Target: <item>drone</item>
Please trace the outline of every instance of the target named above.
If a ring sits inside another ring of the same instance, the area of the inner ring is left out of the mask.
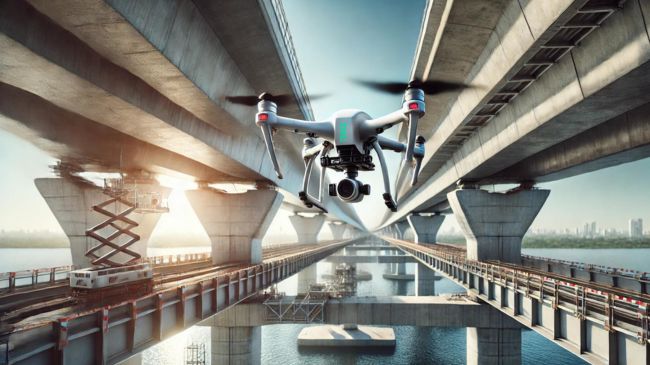
[[[383,82],[352,80],[357,83],[376,90],[392,94],[404,94],[401,108],[389,114],[373,119],[365,112],[355,109],[345,109],[336,112],[326,120],[318,121],[309,121],[289,118],[278,115],[278,107],[293,102],[293,96],[288,94],[274,95],[265,92],[258,96],[226,96],[226,100],[233,103],[257,107],[255,122],[261,129],[267,150],[278,178],[284,178],[276,157],[273,136],[277,131],[283,129],[307,135],[303,142],[302,156],[305,166],[302,188],[298,196],[308,208],[316,207],[327,213],[323,204],[324,196],[324,177],[326,168],[345,173],[345,177],[336,184],[328,184],[328,195],[349,203],[361,202],[365,195],[370,195],[370,186],[356,179],[360,171],[374,171],[375,166],[371,152],[376,152],[383,178],[384,192],[382,196],[387,207],[393,212],[397,211],[397,205],[391,193],[388,171],[383,149],[404,154],[404,163],[413,169],[411,185],[416,185],[425,150],[425,138],[417,133],[418,122],[425,114],[425,94],[429,95],[458,90],[465,88],[463,84],[441,81]],[[406,143],[391,139],[380,134],[395,125],[407,122],[408,130]],[[314,163],[318,159],[322,168],[319,177],[318,195],[312,195],[308,190]],[[323,96],[311,95],[312,100]],[[338,155],[330,155],[334,149]]]

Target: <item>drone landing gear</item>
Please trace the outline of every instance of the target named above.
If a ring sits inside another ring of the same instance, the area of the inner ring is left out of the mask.
[[[321,210],[325,213],[328,213],[328,210],[322,205],[318,202],[311,198],[305,191],[301,191],[300,193],[299,191],[299,196],[300,200],[304,202],[305,206],[309,208],[315,207]]]
[[[309,194],[308,188],[315,159],[319,157],[326,157],[329,152],[333,148],[332,144],[326,141],[319,145],[316,145],[313,138],[307,138],[303,140],[304,144],[302,154],[305,165],[305,171],[303,179],[303,184],[302,191],[299,192],[299,199],[309,208],[316,207],[325,213],[329,213],[322,203],[323,193],[323,186],[325,174],[324,168],[320,172],[318,196],[317,198]]]
[[[397,210],[397,204],[393,198],[390,192],[390,182],[389,182],[387,166],[385,160],[382,150],[376,137],[372,142],[372,146],[376,153],[380,162],[382,173],[385,193],[382,195],[384,199],[386,205],[391,211],[396,212]]]
[[[392,196],[390,193],[385,193],[381,196],[383,196],[386,206],[393,212],[396,212],[397,210],[397,205]]]

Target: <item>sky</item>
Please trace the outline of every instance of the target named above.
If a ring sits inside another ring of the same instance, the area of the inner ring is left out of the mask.
[[[407,80],[416,46],[425,0],[412,0],[408,2],[381,0],[359,0],[355,1],[333,0],[283,0],[294,44],[308,93],[332,93],[332,97],[312,102],[316,118],[325,118],[337,110],[348,108],[362,109],[374,117],[394,111],[400,107],[401,97],[378,94],[349,82],[350,78],[377,80]],[[629,218],[643,218],[647,230],[650,225],[650,158],[582,175],[539,185],[552,190],[548,200],[533,224],[533,228],[573,228],[594,220],[600,227],[626,229]],[[62,232],[58,224],[33,184],[34,178],[52,176],[48,166],[54,163],[53,159],[29,143],[0,129],[0,166],[4,173],[0,183],[0,208],[0,230],[48,230]],[[181,192],[172,194],[172,212],[162,217],[155,233],[160,234],[177,229],[203,235],[203,231]],[[372,194],[354,206],[370,228],[382,218],[386,209],[381,198],[381,176],[380,172],[366,173],[362,172],[358,179],[372,184]],[[285,211],[279,216],[268,235],[296,240]],[[390,177],[395,178],[400,156],[396,154],[388,154]],[[456,226],[454,218],[450,215],[442,226],[442,233]],[[325,237],[330,236],[327,228]]]

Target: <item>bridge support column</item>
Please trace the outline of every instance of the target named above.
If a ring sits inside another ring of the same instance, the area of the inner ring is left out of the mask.
[[[467,328],[466,364],[486,365],[497,364],[502,365],[521,364],[521,330],[509,328]]]
[[[230,194],[222,193],[212,189],[199,189],[185,192],[188,199],[202,225],[210,238],[212,247],[212,260],[215,265],[234,262],[260,263],[262,259],[261,241],[281,205],[283,197],[279,192],[271,190],[252,190],[242,194]]]
[[[414,233],[414,243],[437,243],[437,234],[440,227],[444,221],[445,215],[437,214],[429,216],[424,216],[417,214],[411,214],[407,216],[407,220]]]
[[[347,226],[345,223],[343,223],[329,222],[328,224],[333,236],[334,241],[335,240],[342,240],[344,236]]]
[[[410,226],[408,221],[401,221],[394,224],[395,234],[395,238],[403,240],[406,238],[406,233]]]
[[[228,364],[233,365],[260,364],[261,360],[261,327],[225,327],[213,326],[211,329],[211,364]]]
[[[297,277],[297,293],[301,294],[309,291],[310,284],[313,284],[317,282],[317,267],[316,262],[298,272]]]
[[[69,240],[73,265],[82,268],[91,266],[91,260],[85,256],[86,251],[100,243],[94,239],[86,236],[86,230],[106,220],[107,217],[94,211],[92,207],[110,199],[108,195],[103,194],[102,189],[92,184],[81,181],[75,181],[69,178],[39,178],[34,181],[37,189],[45,200]],[[140,240],[128,248],[135,252],[143,257],[147,257],[147,245],[151,234],[161,216],[161,213],[141,213],[133,212],[127,217],[140,225],[131,231],[140,236]],[[138,184],[138,188],[143,191],[160,193],[161,198],[167,199],[172,189],[153,184]],[[129,259],[128,255],[119,253],[114,256],[115,261],[125,261]],[[126,209],[125,205],[120,211]],[[100,250],[100,254],[106,253]]]
[[[429,268],[420,262],[416,263],[415,278],[415,296],[431,296],[435,295],[435,279],[436,281],[435,271]]]
[[[318,214],[313,217],[307,217],[296,214],[289,216],[292,225],[296,231],[298,238],[298,243],[303,244],[316,244],[318,241],[318,235],[325,221],[325,214]]]
[[[497,260],[519,264],[521,260],[521,243],[523,237],[549,195],[550,190],[524,190],[508,193],[491,193],[484,190],[474,189],[460,189],[446,194],[457,221],[467,240],[467,259],[483,261]]]

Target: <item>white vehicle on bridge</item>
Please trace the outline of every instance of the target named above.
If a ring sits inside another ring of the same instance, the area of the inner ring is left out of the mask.
[[[148,263],[132,265],[109,268],[86,268],[70,272],[70,286],[74,289],[99,289],[120,286],[129,283],[134,283],[143,281],[147,282],[151,282],[153,277],[153,272]]]

